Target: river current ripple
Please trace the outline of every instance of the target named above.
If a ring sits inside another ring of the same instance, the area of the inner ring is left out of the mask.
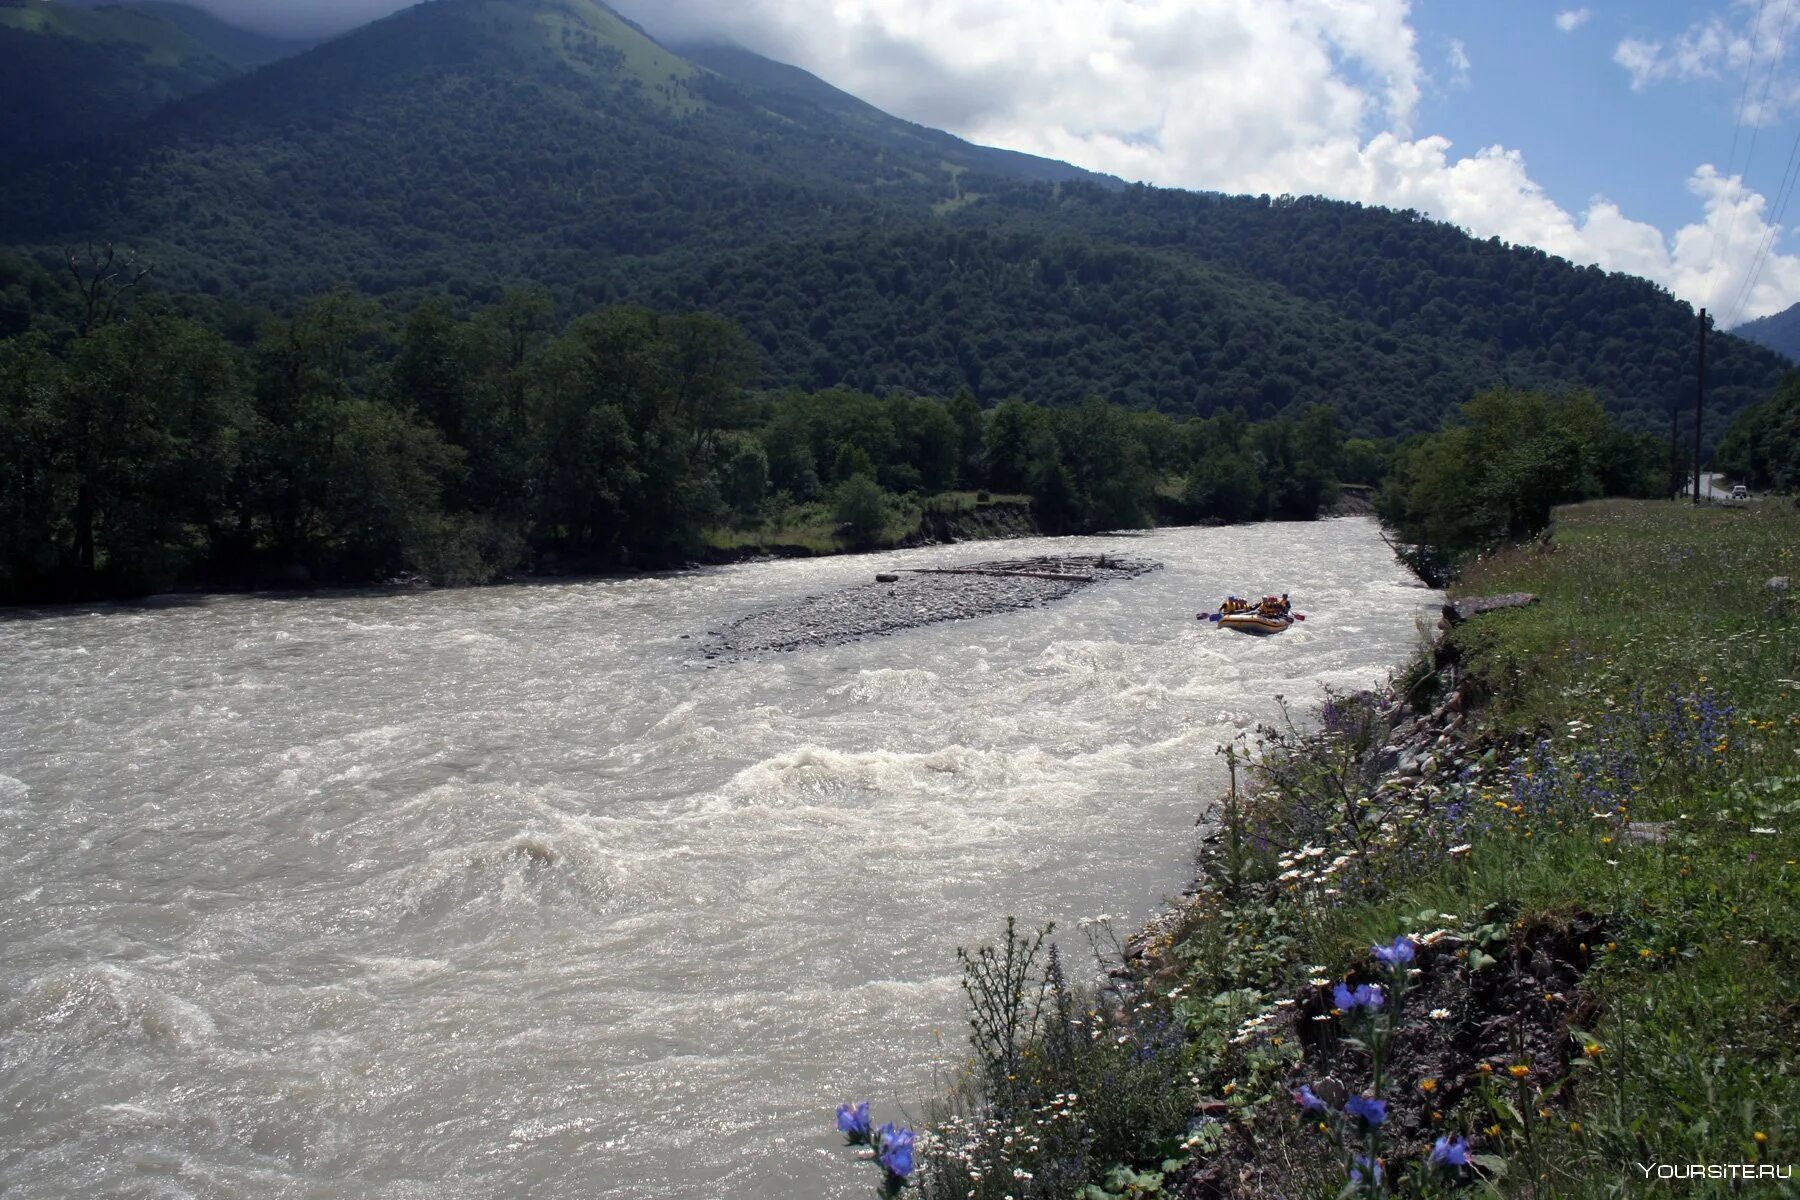
[[[1399,568],[1369,521],[1354,520],[963,546],[612,581],[394,595],[220,598],[137,608],[66,609],[0,621],[0,1192],[9,1197],[866,1197],[874,1179],[829,1129],[837,1100],[873,1096],[882,1115],[922,1099],[962,1032],[954,948],[991,936],[1001,919],[1142,918],[1185,882],[1196,816],[1221,783],[1214,745],[1291,701],[1378,682],[1419,644],[1419,614],[1437,599]],[[866,580],[875,569],[1100,549],[1159,559],[1166,569],[1029,610],[800,653],[706,661],[706,631],[748,611]],[[1309,621],[1276,638],[1250,639],[1193,620],[1227,590],[1290,589]]]

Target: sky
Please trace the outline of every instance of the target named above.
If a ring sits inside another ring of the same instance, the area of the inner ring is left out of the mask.
[[[1800,0],[835,0],[616,0],[613,6],[665,39],[717,35],[806,70],[894,114],[986,144],[1028,151],[1155,185],[1253,193],[1314,193],[1425,212],[1471,231],[1652,279],[1728,326],[1800,303],[1800,204],[1789,205],[1800,165]],[[406,0],[197,0],[228,19],[284,33],[322,34],[399,8]]]

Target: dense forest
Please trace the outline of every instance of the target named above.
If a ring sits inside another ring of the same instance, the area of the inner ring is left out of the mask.
[[[0,67],[69,70],[63,87],[30,87],[48,132],[0,176],[0,221],[19,251],[0,254],[0,599],[35,600],[201,585],[491,579],[513,572],[670,564],[713,549],[793,539],[818,548],[892,542],[931,504],[994,495],[1027,498],[1038,527],[1069,532],[1184,520],[1314,516],[1343,483],[1382,484],[1382,508],[1432,565],[1537,527],[1553,503],[1603,492],[1662,493],[1674,474],[1661,438],[1693,402],[1694,312],[1658,287],[1401,212],[1313,198],[1225,196],[1138,186],[899,121],[801,71],[728,46],[664,47],[596,0],[449,0],[413,7],[301,54],[163,4],[73,10],[49,0],[0,0]],[[1712,339],[1707,428],[1731,428],[1720,459],[1764,487],[1791,479],[1794,399],[1780,355],[1726,334]]]
[[[1405,213],[1317,199],[1221,196],[1124,185],[1065,164],[985,148],[892,118],[802,72],[733,48],[662,46],[594,0],[447,0],[413,9],[179,102],[99,147],[46,157],[0,181],[0,218],[13,241],[49,263],[66,243],[109,239],[140,248],[168,287],[293,313],[304,298],[345,286],[407,306],[442,293],[459,312],[495,303],[509,287],[540,286],[567,312],[624,304],[728,315],[754,342],[764,387],[949,395],[966,389],[985,407],[1015,395],[1054,405],[1092,397],[1180,415],[1241,408],[1258,419],[1329,403],[1360,436],[1401,436],[1430,430],[1481,387],[1586,388],[1634,428],[1659,431],[1692,405],[1693,311],[1659,288]],[[1777,355],[1726,335],[1713,342],[1708,429],[1771,393],[1785,365]]]
[[[193,7],[155,2],[110,4],[91,9],[40,0],[0,0],[0,76],[8,81],[0,93],[0,164],[18,163],[122,132],[173,100],[202,92],[253,68],[302,51],[306,45],[267,37],[232,27]]]
[[[1741,412],[1721,439],[1714,462],[1716,468],[1753,489],[1792,493],[1800,490],[1800,373],[1791,373],[1772,397]]]
[[[573,570],[677,564],[700,552],[709,531],[778,528],[800,510],[823,515],[843,548],[880,539],[895,509],[944,492],[996,492],[1028,496],[1038,527],[1059,532],[1146,526],[1159,519],[1311,518],[1333,497],[1340,479],[1373,483],[1393,447],[1344,435],[1328,407],[1255,423],[1237,408],[1188,421],[1090,400],[1054,409],[1015,398],[985,411],[967,390],[942,399],[849,390],[756,390],[757,349],[735,324],[719,316],[608,306],[560,323],[542,292],[511,291],[494,304],[460,314],[442,297],[400,311],[345,291],[313,298],[291,315],[254,314],[207,298],[131,294],[132,273],[102,260],[79,264],[84,290],[11,260],[8,296],[29,298],[32,326],[0,341],[0,601],[146,593],[182,585],[232,586],[396,581],[479,582],[520,570]]]

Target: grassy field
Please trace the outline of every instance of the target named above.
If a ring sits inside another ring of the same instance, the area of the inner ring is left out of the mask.
[[[968,959],[974,1058],[961,1090],[937,1118],[924,1188],[931,1199],[1444,1195],[1617,1196],[1673,1188],[1685,1195],[1798,1195],[1793,1178],[1654,1178],[1657,1167],[1768,1170],[1800,1165],[1800,608],[1768,580],[1793,574],[1800,551],[1800,512],[1777,503],[1736,511],[1653,502],[1600,502],[1558,511],[1553,538],[1490,556],[1464,572],[1453,594],[1536,593],[1539,602],[1462,623],[1386,693],[1335,696],[1310,720],[1264,729],[1229,749],[1235,784],[1218,834],[1201,852],[1198,892],[1147,935],[1130,980],[1081,990],[1039,944],[1013,934]],[[1111,934],[1087,930],[1103,952]]]
[[[1478,564],[1457,581],[1456,595],[1536,592],[1539,605],[1487,615],[1452,631],[1450,642],[1487,698],[1477,719],[1492,735],[1539,740],[1545,749],[1513,777],[1594,802],[1521,814],[1498,789],[1485,803],[1501,818],[1462,855],[1422,863],[1377,900],[1330,910],[1310,928],[1304,954],[1336,963],[1405,929],[1413,913],[1506,910],[1530,927],[1594,915],[1607,932],[1581,985],[1592,1002],[1591,1044],[1600,1046],[1566,1109],[1535,1131],[1537,1178],[1513,1178],[1508,1192],[1614,1196],[1646,1185],[1635,1164],[1800,1161],[1800,685],[1800,607],[1765,586],[1800,565],[1800,515],[1783,503],[1746,511],[1609,500],[1560,511],[1550,551],[1516,547]],[[1696,1193],[1725,1184],[1682,1184]]]

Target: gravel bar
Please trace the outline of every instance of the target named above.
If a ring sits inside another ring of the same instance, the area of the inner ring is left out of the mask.
[[[1099,583],[1134,577],[1159,567],[1159,563],[1110,555],[1040,557],[900,570],[869,583],[747,615],[716,631],[707,657],[816,647],[948,621],[961,620],[1047,604]]]

